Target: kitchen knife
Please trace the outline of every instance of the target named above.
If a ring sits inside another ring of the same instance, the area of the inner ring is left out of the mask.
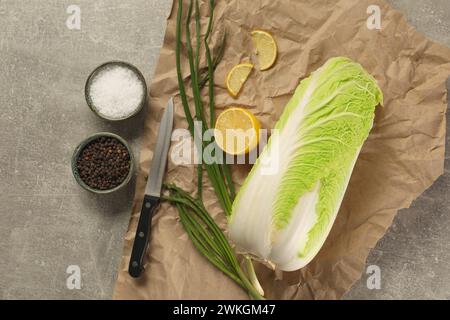
[[[137,228],[131,256],[129,264],[129,273],[132,277],[136,278],[140,276],[144,269],[143,265],[147,247],[151,232],[151,224],[153,216],[159,206],[163,179],[166,167],[168,152],[170,144],[173,125],[173,98],[171,98],[168,103],[162,118],[158,132],[157,140],[153,158],[146,186],[144,199]]]

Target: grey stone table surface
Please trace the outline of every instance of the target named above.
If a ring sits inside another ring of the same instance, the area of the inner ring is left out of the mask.
[[[135,154],[138,154],[141,136],[142,116],[130,120],[124,125],[107,123],[95,117],[86,106],[83,94],[84,83],[89,72],[102,62],[114,59],[126,60],[135,64],[150,82],[164,34],[165,21],[172,0],[105,0],[95,1],[79,0],[75,2],[81,9],[81,30],[69,30],[66,25],[67,9],[75,1],[59,0],[33,1],[22,0],[0,0],[0,258],[0,299],[111,299],[121,253],[123,237],[128,223],[133,193],[133,182],[129,187],[115,195],[98,197],[81,190],[72,178],[69,163],[74,147],[89,134],[99,131],[113,131],[131,141]],[[369,290],[366,285],[367,275],[363,274],[362,278],[347,295],[346,299],[379,299],[450,298],[450,198],[447,193],[450,182],[449,161],[447,161],[445,174],[422,196],[410,208],[399,213],[392,227],[370,254],[367,265],[379,265],[382,275],[381,290]],[[390,0],[392,4],[406,15],[411,24],[431,38],[450,46],[450,0]],[[66,283],[68,265],[77,265],[81,268],[82,286],[80,290],[68,290]]]

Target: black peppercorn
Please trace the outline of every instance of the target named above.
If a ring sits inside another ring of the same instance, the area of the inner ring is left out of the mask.
[[[77,160],[77,168],[80,178],[91,188],[99,190],[107,190],[112,189],[120,185],[128,175],[130,170],[130,155],[126,147],[118,140],[112,137],[99,137],[86,145],[80,153]]]

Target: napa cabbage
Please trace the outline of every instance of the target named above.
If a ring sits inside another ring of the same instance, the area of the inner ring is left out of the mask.
[[[367,138],[373,125],[375,108],[382,103],[383,96],[375,80],[361,65],[343,57],[337,57],[329,60],[321,67],[300,83],[275,126],[275,130],[241,188],[233,204],[231,217],[229,219],[230,238],[235,242],[239,249],[274,264],[281,270],[292,271],[303,267],[311,261],[323,245],[333,225],[363,143]],[[266,170],[270,164],[277,170]]]

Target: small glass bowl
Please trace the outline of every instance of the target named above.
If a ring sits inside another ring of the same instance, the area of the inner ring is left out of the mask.
[[[98,116],[103,119],[110,121],[119,121],[128,119],[134,116],[140,112],[145,104],[147,100],[147,87],[144,76],[142,74],[135,66],[129,63],[121,61],[110,61],[100,65],[92,71],[87,80],[85,86],[85,98],[88,105],[91,110]],[[109,68],[113,67],[118,66],[126,68],[130,70],[135,73],[139,80],[142,84],[144,89],[143,97],[137,109],[128,115],[120,118],[115,118],[109,117],[99,113],[93,102],[91,98],[90,91],[92,80],[102,71]]]
[[[115,134],[107,132],[99,132],[101,133],[96,133],[90,136],[81,142],[76,148],[73,154],[71,161],[71,167],[73,175],[75,179],[80,186],[86,190],[96,194],[109,194],[121,189],[129,183],[133,175],[135,169],[134,158],[130,145],[121,137]],[[87,185],[81,178],[78,172],[77,165],[77,161],[79,157],[82,150],[91,142],[101,137],[108,137],[115,138],[125,146],[130,157],[130,168],[128,174],[121,184],[111,189],[103,190],[95,189]]]

